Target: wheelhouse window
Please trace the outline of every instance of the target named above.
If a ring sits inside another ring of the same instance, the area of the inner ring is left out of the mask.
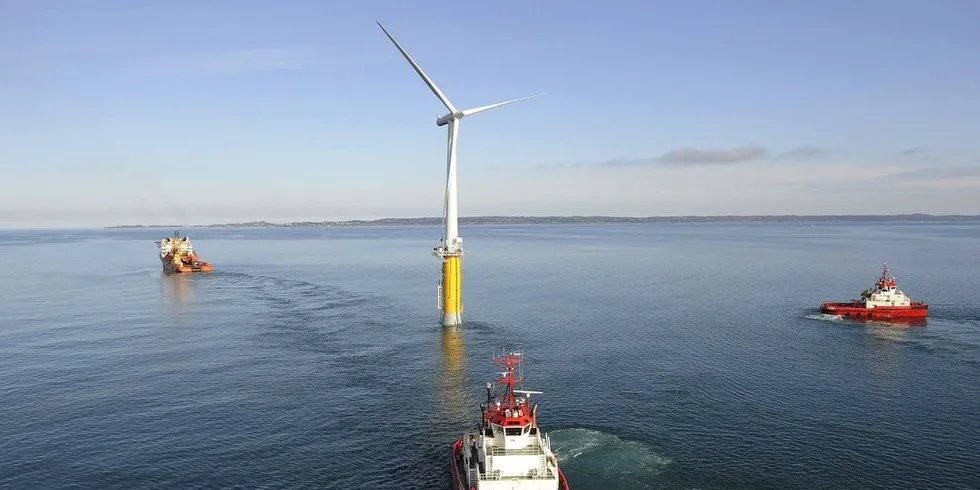
[[[505,428],[505,435],[508,436],[518,436],[522,434],[522,428],[518,427],[516,428]]]

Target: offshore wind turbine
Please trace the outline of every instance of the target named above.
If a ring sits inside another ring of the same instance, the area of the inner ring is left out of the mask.
[[[442,260],[442,276],[437,289],[437,302],[442,314],[442,325],[447,326],[456,326],[462,323],[461,273],[462,241],[458,231],[458,207],[456,154],[460,120],[464,117],[505,105],[535,97],[543,94],[538,94],[470,109],[458,110],[382,24],[377,22],[381,29],[449,112],[436,120],[437,126],[448,126],[447,173],[444,201],[445,236],[439,246],[434,249],[434,254]]]

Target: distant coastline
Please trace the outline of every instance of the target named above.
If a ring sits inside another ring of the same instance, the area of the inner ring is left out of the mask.
[[[770,215],[722,216],[662,216],[640,217],[608,216],[488,216],[459,217],[460,225],[542,225],[565,224],[617,224],[640,223],[696,223],[719,222],[882,222],[953,221],[980,221],[980,215],[941,215],[919,214],[899,214],[897,215]],[[442,224],[442,217],[419,217],[417,218],[387,218],[372,220],[312,221],[275,223],[264,221],[256,221],[237,223],[182,225],[173,224],[167,225],[119,225],[104,227],[108,229],[153,228],[282,228],[379,226],[433,226]]]

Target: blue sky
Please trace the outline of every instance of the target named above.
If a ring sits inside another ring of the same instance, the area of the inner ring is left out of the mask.
[[[0,226],[96,226],[123,223],[202,223],[252,220],[363,219],[441,214],[445,168],[445,131],[434,122],[444,110],[374,23],[380,19],[458,107],[470,107],[541,92],[548,95],[466,118],[461,125],[459,157],[461,215],[611,215],[942,213],[980,214],[980,3],[973,1],[794,1],[556,2],[397,2],[245,1],[171,2],[0,0]]]

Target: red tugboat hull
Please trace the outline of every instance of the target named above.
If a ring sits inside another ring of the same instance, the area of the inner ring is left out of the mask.
[[[462,458],[463,440],[457,439],[452,446],[450,456],[451,461],[452,487],[453,490],[473,490],[477,487],[471,489],[467,489],[465,484],[466,478],[462,464]],[[571,490],[560,468],[558,469],[559,479],[559,490]]]
[[[889,275],[887,264],[883,264],[882,274],[871,289],[864,290],[861,294],[861,299],[848,302],[826,302],[821,304],[820,309],[822,313],[863,320],[878,320],[907,322],[917,320],[921,322],[925,319],[928,313],[928,306],[925,302],[913,301],[902,291],[898,289],[895,277]]]
[[[840,315],[846,317],[859,318],[875,320],[906,319],[906,318],[917,319],[925,318],[928,313],[928,304],[920,302],[914,302],[909,306],[878,306],[871,308],[867,308],[862,302],[856,301],[855,302],[839,303],[829,302],[821,304],[820,309],[824,314]]]

